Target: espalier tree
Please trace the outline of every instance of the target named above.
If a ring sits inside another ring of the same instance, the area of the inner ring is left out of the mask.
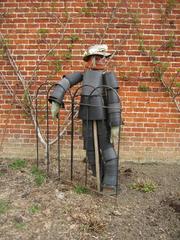
[[[1,58],[10,64],[21,86],[21,94],[16,94],[16,87],[14,89],[3,72],[0,73],[1,80],[6,87],[13,100],[24,112],[31,120],[35,129],[37,128],[38,137],[45,150],[45,156],[47,156],[47,150],[48,146],[46,138],[42,135],[40,127],[36,125],[35,96],[35,91],[33,91],[31,87],[36,83],[38,76],[40,67],[43,63],[47,64],[50,70],[46,78],[46,81],[52,80],[53,77],[58,73],[62,71],[63,66],[66,61],[72,61],[73,50],[76,43],[80,44],[83,39],[76,33],[67,34],[67,30],[69,30],[69,24],[73,23],[74,19],[68,11],[65,5],[63,15],[60,17],[56,11],[56,3],[51,4],[51,10],[48,14],[59,26],[61,30],[59,39],[55,41],[51,41],[51,34],[48,28],[39,28],[36,33],[38,45],[43,44],[47,50],[45,55],[37,55],[37,60],[30,78],[25,76],[25,73],[20,70],[16,58],[11,50],[11,45],[12,41],[9,41],[8,37],[0,33],[0,50]],[[117,1],[115,6],[113,6],[109,12],[108,21],[104,22],[98,15],[93,12],[93,7],[98,4],[97,9],[102,10],[108,6],[105,2],[97,3],[93,1],[86,1],[86,6],[79,9],[79,13],[83,16],[89,17],[92,16],[100,22],[103,27],[100,32],[96,32],[94,35],[94,39],[97,43],[101,43],[105,42],[108,35],[108,31],[114,27],[113,22],[118,15],[118,13],[122,6],[126,8],[124,24],[128,23],[127,32],[123,34],[120,39],[114,39],[112,42],[112,46],[115,50],[114,55],[116,55],[121,47],[126,43],[131,34],[134,36],[138,43],[137,49],[142,56],[146,57],[146,61],[151,63],[152,73],[152,80],[160,82],[164,87],[171,97],[176,107],[178,112],[180,112],[180,108],[178,99],[180,95],[180,83],[176,80],[178,79],[180,70],[178,68],[174,75],[166,82],[165,75],[170,66],[170,62],[162,61],[158,55],[159,51],[168,61],[168,55],[170,55],[174,48],[177,42],[177,38],[173,29],[167,38],[163,42],[159,47],[151,46],[151,41],[147,44],[144,38],[143,31],[141,28],[141,14],[137,11],[132,10],[128,4],[128,1]],[[176,6],[176,0],[168,0],[164,7],[159,10],[159,18],[161,21],[161,28],[163,29],[167,23],[172,11]],[[62,137],[70,123],[71,116],[68,115],[66,121],[65,127],[61,130],[60,134]],[[141,84],[137,90],[146,92],[150,90],[149,86]],[[66,49],[62,49],[59,56],[59,47],[63,41],[67,40]],[[123,80],[127,81],[129,78],[128,73],[121,74]],[[1,14],[1,22],[8,16],[8,12]],[[57,137],[49,143],[49,147],[57,141]],[[39,7],[34,5],[34,10],[41,11]],[[174,26],[173,20],[169,20],[169,25]],[[52,31],[57,32],[57,26]],[[77,111],[75,115],[77,117]]]

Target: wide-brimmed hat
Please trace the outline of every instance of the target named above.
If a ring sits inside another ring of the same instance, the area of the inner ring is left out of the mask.
[[[105,44],[95,44],[97,45],[93,45],[89,47],[87,51],[84,52],[83,59],[84,61],[88,61],[88,59],[90,56],[97,55],[102,56],[107,58],[111,56],[112,54],[107,52],[108,50],[108,46]]]

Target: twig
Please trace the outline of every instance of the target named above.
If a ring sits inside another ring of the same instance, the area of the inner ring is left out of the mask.
[[[105,36],[108,30],[110,25],[112,22],[112,21],[115,17],[119,7],[118,4],[122,3],[121,2],[120,0],[116,3],[116,5],[111,12],[110,20],[108,22],[102,35],[100,39],[100,40],[99,44],[103,44],[102,43],[105,38]]]
[[[71,122],[69,119],[70,119],[72,113],[70,113],[67,117],[64,124],[65,127],[64,128],[60,133],[59,137],[63,136],[63,135],[69,126],[70,126]],[[50,144],[53,144],[57,142],[58,138],[57,136],[55,139],[50,142]],[[76,111],[76,112],[73,117],[74,120],[77,116],[78,114],[78,111]],[[74,110],[77,110],[77,106],[76,107]]]
[[[8,90],[10,94],[16,101],[23,110],[27,113],[28,113],[26,108],[25,108],[23,104],[17,96],[13,89],[12,88],[9,84],[2,72],[0,73],[1,77],[1,78],[3,82]]]
[[[176,106],[178,111],[180,112],[180,107],[178,101],[176,99],[177,96],[179,96],[179,94],[174,93],[173,89],[169,87],[163,79],[162,77],[160,80],[162,84],[163,84],[166,89],[168,89],[168,91],[170,95],[172,98],[172,99]]]
[[[66,27],[69,21],[70,17],[69,15],[67,19],[67,20],[63,27],[62,37],[61,35],[61,37],[55,45],[50,49],[48,51],[40,60],[41,61],[37,61],[36,65],[33,71],[32,76],[30,80],[29,84],[30,86],[33,80],[37,70],[38,70],[40,65],[53,50],[56,49],[56,48],[60,43],[63,39],[64,38],[64,34],[65,34],[67,28]]]
[[[178,70],[172,79],[170,86],[171,87],[172,87],[175,80],[179,75],[180,73]]]
[[[18,68],[18,67],[15,61],[10,52],[9,48],[5,45],[4,46],[5,52],[9,60],[9,61],[15,72],[18,77],[18,78],[21,82],[24,88],[25,89],[26,89],[26,85],[25,80]],[[0,33],[1,39],[5,40],[4,39],[4,38],[2,34],[3,33]]]

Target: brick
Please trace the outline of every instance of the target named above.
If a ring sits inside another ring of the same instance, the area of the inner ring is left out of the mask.
[[[35,91],[37,87],[46,79],[50,79],[52,68],[48,66],[49,61],[59,59],[64,59],[62,63],[62,71],[52,76],[53,82],[57,82],[62,75],[68,72],[83,71],[84,67],[81,56],[87,46],[96,43],[100,41],[99,36],[105,33],[103,42],[108,44],[110,49],[117,51],[114,59],[111,63],[110,69],[114,69],[119,80],[119,93],[121,96],[123,111],[122,115],[125,124],[122,129],[122,133],[127,137],[121,141],[121,147],[124,146],[123,155],[130,158],[133,150],[135,152],[134,157],[135,160],[141,145],[142,159],[146,152],[146,148],[150,148],[150,151],[160,158],[164,157],[164,152],[169,151],[174,154],[179,151],[179,114],[171,98],[164,88],[159,82],[155,82],[153,78],[153,69],[155,65],[151,62],[149,57],[139,50],[140,43],[138,34],[138,29],[141,37],[144,41],[144,46],[148,53],[151,47],[158,49],[163,43],[169,39],[169,34],[174,31],[176,38],[176,44],[172,51],[167,51],[160,49],[157,54],[161,61],[171,63],[164,76],[165,81],[173,77],[179,67],[178,46],[178,19],[179,10],[175,7],[169,16],[167,22],[162,25],[160,9],[165,1],[154,0],[148,2],[144,0],[138,1],[128,1],[128,11],[124,3],[119,4],[115,15],[110,23],[110,13],[116,4],[114,0],[108,2],[103,8],[99,8],[100,0],[93,1],[93,5],[90,10],[91,15],[81,13],[81,8],[86,6],[85,1],[66,1],[66,6],[62,3],[54,4],[52,14],[48,13],[52,6],[51,1],[34,2],[29,0],[20,0],[22,1],[4,2],[1,5],[1,12],[5,12],[9,8],[9,14],[3,16],[0,24],[2,33],[8,38],[11,50],[19,68],[27,81],[31,79],[34,70],[37,63],[44,57],[45,61],[41,63],[37,72],[37,78],[31,89]],[[25,117],[17,103],[12,105],[13,100],[5,85],[1,85],[0,94],[0,100],[1,104],[0,109],[0,129],[2,129],[9,114],[10,116],[6,140],[8,144],[15,142],[18,144],[18,137],[20,138],[19,142],[20,150],[22,146],[31,149],[35,142],[35,133],[31,121]],[[18,81],[17,77],[7,59],[0,59],[0,67],[9,83],[14,89]],[[67,52],[67,47],[71,44],[70,39],[72,35],[76,35],[79,39],[73,43],[72,49],[72,59],[66,60],[61,56]],[[137,12],[141,13],[138,16],[140,23],[134,28],[131,17],[127,16],[127,11]],[[13,144],[8,149],[9,156],[16,153],[22,154]],[[139,85],[144,85],[149,86],[150,92],[141,92],[137,90]],[[45,56],[48,50],[57,44],[54,55],[56,56]],[[40,38],[37,33],[39,29],[48,29],[46,36]],[[69,148],[68,129],[63,143],[64,148]],[[75,142],[83,141],[77,127],[76,131]],[[66,17],[64,13],[65,6],[70,16],[68,24],[66,25]],[[19,83],[18,92],[18,96],[23,100],[23,92]],[[62,114],[62,119],[67,115]],[[172,145],[170,150],[168,143]],[[173,20],[173,25],[169,23]],[[76,86],[73,91],[78,88]]]

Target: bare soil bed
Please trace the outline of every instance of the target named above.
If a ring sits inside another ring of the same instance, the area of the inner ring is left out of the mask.
[[[16,161],[5,159],[1,159],[0,164],[0,240],[82,240],[90,239],[115,240],[113,239],[122,240],[176,240],[180,239],[180,165],[154,163],[148,164],[122,163],[120,169],[120,190],[117,197],[98,194],[76,183],[70,184],[58,180],[52,176],[47,178],[44,174],[36,169],[32,169],[32,163],[29,161]]]

